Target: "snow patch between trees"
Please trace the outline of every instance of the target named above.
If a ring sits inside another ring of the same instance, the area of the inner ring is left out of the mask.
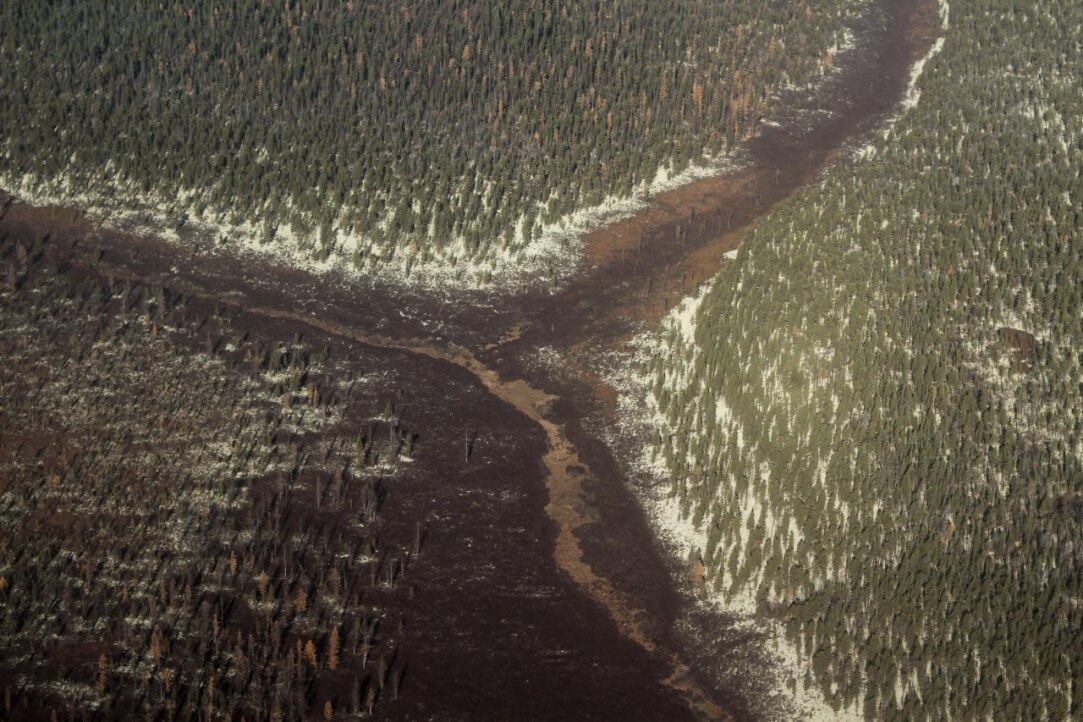
[[[671,345],[689,347],[695,344],[696,318],[700,306],[713,284],[713,280],[676,306],[662,322],[657,332],[642,334],[634,340],[634,354],[610,356],[607,381],[619,392],[618,429],[611,443],[640,449],[627,457],[634,488],[656,534],[679,564],[701,553],[708,545],[706,524],[697,526],[691,517],[683,514],[677,496],[671,493],[670,472],[658,451],[663,439],[673,432],[655,396],[655,377],[648,363],[661,350],[673,352]],[[738,624],[757,628],[769,638],[761,649],[779,691],[760,702],[768,718],[820,721],[863,719],[859,703],[836,712],[814,681],[805,682],[811,664],[787,638],[780,622],[756,616],[756,601],[750,590],[728,598],[723,592],[707,591],[700,596],[700,603],[711,610],[738,617]],[[900,116],[917,105],[921,97],[918,82],[927,63],[941,51],[945,42],[942,35],[912,68],[900,113],[889,122],[881,137],[887,140]],[[678,353],[668,353],[671,368],[665,369],[662,385],[672,392],[691,371],[690,362]],[[943,31],[949,27],[949,4],[940,0],[939,11]],[[875,154],[875,146],[871,144],[855,153],[861,159]],[[749,494],[750,510],[757,518],[760,512],[755,499]]]
[[[194,243],[199,252],[254,259],[319,275],[334,273],[351,280],[365,280],[420,291],[499,291],[522,292],[545,284],[554,290],[580,269],[583,233],[629,216],[647,206],[650,197],[704,178],[735,171],[745,163],[739,152],[731,151],[679,170],[663,165],[641,191],[628,196],[609,196],[597,205],[574,212],[548,225],[536,223],[527,241],[525,217],[516,222],[512,241],[504,245],[494,241],[487,252],[477,253],[461,237],[442,244],[430,239],[426,245],[378,244],[371,239],[336,226],[323,254],[319,230],[304,231],[286,224],[272,225],[265,219],[239,218],[229,209],[207,209],[195,216],[182,209],[198,206],[200,191],[192,188],[167,201],[122,180],[113,179],[100,183],[108,192],[76,186],[69,174],[49,179],[33,175],[13,176],[0,174],[0,186],[25,203],[40,206],[77,207],[105,228],[155,237],[175,244]],[[109,178],[111,168],[104,168],[101,178]]]
[[[684,299],[663,321],[659,332],[641,334],[632,342],[635,350],[632,354],[613,353],[605,358],[605,380],[619,392],[617,429],[607,441],[613,447],[639,449],[624,456],[632,487],[657,536],[670,553],[679,569],[685,561],[700,554],[707,546],[707,525],[696,526],[691,518],[682,514],[678,498],[670,493],[669,471],[657,452],[657,440],[672,431],[653,394],[653,376],[646,364],[661,346],[667,333],[674,333],[688,345],[694,342],[696,313],[714,283],[709,281],[694,295]],[[699,604],[713,613],[736,618],[736,627],[757,630],[768,638],[759,650],[773,679],[767,687],[774,691],[760,701],[765,719],[781,720],[796,719],[820,722],[840,720],[857,722],[864,719],[857,708],[835,711],[828,703],[814,682],[806,687],[804,680],[809,663],[786,639],[781,623],[756,616],[756,601],[751,591],[744,591],[728,599],[723,592],[711,590],[707,589],[699,595]]]

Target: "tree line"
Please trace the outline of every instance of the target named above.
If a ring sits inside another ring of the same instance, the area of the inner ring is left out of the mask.
[[[804,660],[805,684],[817,686],[831,705],[883,720],[1014,719],[1063,720],[1083,714],[1083,653],[1076,641],[1082,632],[1083,461],[1079,443],[1083,429],[1083,217],[1078,204],[1083,195],[1083,102],[1074,79],[1083,74],[1083,10],[1072,4],[1024,5],[1006,0],[953,4],[944,49],[923,70],[920,101],[848,174],[837,174],[782,205],[753,229],[734,262],[722,271],[698,311],[694,340],[674,331],[647,366],[654,379],[653,398],[667,419],[654,450],[670,469],[673,492],[687,515],[706,532],[707,544],[697,551],[717,591],[779,623]]]
[[[317,258],[337,253],[363,266],[403,254],[425,258],[460,240],[477,260],[520,249],[545,225],[612,195],[629,196],[666,164],[679,170],[747,135],[780,84],[809,82],[825,71],[826,50],[839,38],[853,1],[760,3],[752,0],[653,2],[646,0],[533,0],[422,2],[407,6],[367,0],[309,0],[169,3],[51,2],[0,7],[0,58],[7,80],[0,89],[0,168],[9,179],[27,176],[74,197],[82,192],[102,202],[147,199],[166,207],[174,225],[209,218],[256,226],[268,243],[289,230]]]

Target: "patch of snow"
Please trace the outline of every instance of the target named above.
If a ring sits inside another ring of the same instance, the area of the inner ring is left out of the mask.
[[[183,224],[187,242],[194,235],[200,252],[253,258],[319,275],[335,273],[350,279],[380,281],[398,287],[435,291],[502,290],[520,292],[546,284],[555,289],[578,270],[581,260],[581,236],[586,232],[626,217],[647,206],[648,198],[635,193],[628,197],[609,196],[596,206],[582,209],[548,225],[538,224],[528,243],[525,239],[525,216],[515,224],[514,238],[506,245],[493,244],[483,256],[470,248],[463,237],[445,244],[427,243],[423,247],[383,245],[340,227],[335,228],[326,260],[316,258],[319,232],[301,233],[285,223],[276,226],[269,240],[266,223],[252,219],[231,220],[229,209],[207,210],[199,217],[188,216]],[[14,176],[0,174],[0,186],[22,201],[39,206],[73,206],[85,211],[88,217],[107,228],[151,236],[180,245],[176,211],[197,202],[199,194],[195,189],[181,194],[171,203],[150,197],[125,182],[112,180],[116,192],[107,199],[105,195],[78,189],[69,175],[46,179],[29,174]],[[647,196],[662,193],[703,178],[735,171],[745,163],[743,157],[737,151],[721,154],[677,173],[664,165],[645,188]]]

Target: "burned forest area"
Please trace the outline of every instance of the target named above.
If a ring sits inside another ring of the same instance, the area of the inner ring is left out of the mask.
[[[104,270],[100,251],[81,259],[80,241],[62,242],[46,234],[28,242],[3,233],[0,351],[8,361],[0,372],[4,566],[0,684],[5,718],[332,719],[361,715],[403,720],[427,715],[434,699],[441,719],[508,719],[525,695],[544,700],[553,716],[600,714],[596,689],[620,689],[628,707],[668,717],[682,712],[676,701],[638,692],[634,682],[660,672],[628,658],[627,646],[554,570],[534,561],[548,555],[538,459],[545,443],[536,430],[453,365],[321,335],[307,326],[248,314],[242,306],[214,302],[162,285]],[[540,661],[510,676],[525,654]]]
[[[510,0],[139,2],[0,2],[0,721],[293,722],[387,720],[391,722],[939,722],[1083,719],[1083,355],[1083,95],[1083,11],[1071,4],[999,0]]]

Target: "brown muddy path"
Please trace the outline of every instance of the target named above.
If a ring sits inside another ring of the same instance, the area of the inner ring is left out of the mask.
[[[699,719],[751,718],[756,704],[738,689],[720,689],[701,669],[724,663],[725,650],[715,650],[715,659],[691,658],[672,627],[690,600],[678,589],[681,576],[654,540],[649,524],[628,486],[620,460],[601,438],[599,426],[614,414],[616,395],[597,375],[600,354],[622,347],[634,333],[650,327],[685,295],[718,271],[726,253],[738,246],[752,223],[781,201],[813,182],[885,122],[903,97],[912,64],[928,50],[940,27],[932,0],[876,0],[856,31],[856,48],[837,59],[838,71],[813,93],[791,92],[775,101],[776,113],[742,149],[747,162],[741,171],[694,183],[654,198],[642,212],[585,236],[583,271],[555,294],[538,292],[512,297],[440,300],[330,277],[315,278],[302,272],[198,254],[159,241],[93,227],[79,213],[12,205],[0,221],[0,230],[50,232],[88,237],[94,253],[83,262],[172,286],[206,298],[242,304],[248,313],[305,325],[359,343],[421,355],[468,370],[496,399],[513,407],[541,428],[548,444],[543,460],[555,565],[596,604],[603,607],[619,633],[665,669],[658,690],[682,696],[691,715]],[[537,362],[542,349],[552,350],[556,365]]]

